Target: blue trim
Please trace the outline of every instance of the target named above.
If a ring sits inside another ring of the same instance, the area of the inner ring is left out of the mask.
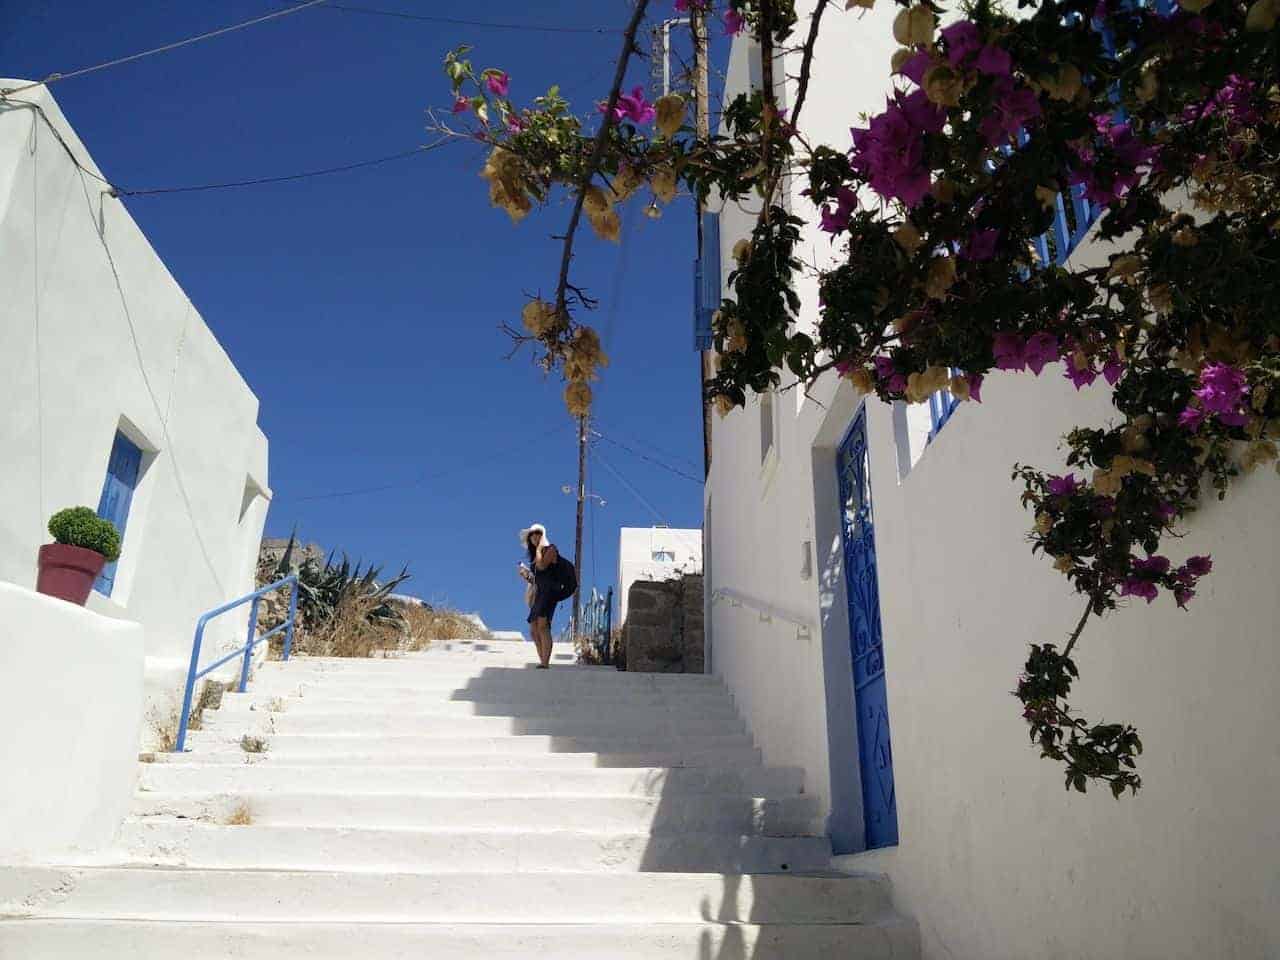
[[[116,528],[123,544],[133,495],[136,489],[141,466],[142,452],[140,448],[118,431],[114,438],[97,512],[98,516],[111,522]],[[96,591],[108,597],[112,594],[118,562],[112,561],[104,566],[93,587]]]
[[[283,661],[290,658],[297,612],[298,580],[296,573],[205,613],[197,621],[174,752],[184,752],[196,681],[239,656],[243,657],[238,692],[245,692],[253,651],[256,646],[285,630],[286,634],[283,650]],[[251,603],[246,643],[207,667],[198,669],[205,628],[211,620],[246,603]],[[288,619],[282,624],[260,636],[256,636],[259,605],[262,596],[286,586],[291,586]]]
[[[721,304],[720,216],[714,213],[703,213],[702,218],[702,257],[694,262],[694,347],[698,352],[712,349],[714,340],[712,317]]]

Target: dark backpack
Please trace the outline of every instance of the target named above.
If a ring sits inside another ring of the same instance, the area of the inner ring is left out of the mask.
[[[578,581],[574,564],[559,554],[556,561],[549,572],[555,591],[555,598],[557,602],[563,601],[573,596],[578,587]]]

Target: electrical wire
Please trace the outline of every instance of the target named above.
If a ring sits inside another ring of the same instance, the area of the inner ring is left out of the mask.
[[[601,455],[597,454],[600,463],[606,467],[623,485],[654,517],[661,525],[669,527],[669,523],[655,507],[639,493],[631,483]]]
[[[350,171],[379,165],[415,156],[432,151],[450,143],[461,142],[451,138],[446,138],[412,149],[381,157],[315,170],[292,174],[224,182],[161,188],[131,189],[113,188],[113,195],[121,197],[132,197],[207,191],[296,181]]]
[[[129,189],[117,186],[81,162],[56,126],[50,120],[41,105],[27,100],[7,98],[0,101],[0,106],[11,104],[33,110],[55,137],[77,170],[104,185],[112,197],[120,198],[208,191],[296,181],[335,174],[384,164],[430,152],[454,142],[463,142],[452,138],[445,138],[398,153],[310,171],[250,179],[169,187]]]
[[[703,478],[698,478],[671,465],[648,456],[608,436],[602,434],[596,430],[591,430],[595,436],[625,451],[638,458],[683,478],[703,486],[705,482]]]
[[[500,29],[510,29],[533,32],[601,34],[620,33],[624,31],[613,27],[581,27],[473,20],[415,14],[376,8],[330,3],[327,8],[331,10],[401,19],[405,20]]]
[[[502,459],[510,457],[510,449],[506,449],[492,456],[475,460],[469,463],[424,475],[414,480],[376,486],[290,498],[286,497],[277,499],[291,500],[297,503],[341,498],[364,495],[399,489],[408,489],[421,486],[434,480]],[[523,447],[535,441],[540,441],[567,427],[562,423],[552,427],[544,433],[527,439]]]
[[[226,592],[197,521],[193,504],[186,486],[169,430],[167,419],[168,413],[162,409],[146,368],[137,331],[116,262],[106,238],[105,224],[100,225],[99,214],[95,213],[83,171],[78,176],[94,232],[98,236],[113,278],[115,287],[129,331],[135,357],[144,386],[158,420],[165,445],[166,458],[171,465],[176,487],[185,506],[192,533],[215,585],[221,594]]]
[[[91,74],[108,68],[139,60],[155,54],[166,52],[242,29],[257,24],[284,17],[327,2],[327,0],[308,0],[294,6],[157,47],[66,73],[53,73],[40,80],[17,87],[0,90],[0,98],[41,86],[47,86],[55,82]]]

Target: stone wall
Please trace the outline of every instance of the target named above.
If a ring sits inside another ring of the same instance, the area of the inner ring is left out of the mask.
[[[633,672],[704,673],[703,577],[699,574],[688,574],[680,578],[661,582],[635,581],[629,590],[627,619],[623,629],[627,670]]]

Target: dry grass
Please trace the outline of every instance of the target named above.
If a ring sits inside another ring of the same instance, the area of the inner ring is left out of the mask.
[[[241,737],[240,746],[244,752],[250,754],[261,754],[266,752],[267,748],[267,743],[265,739],[261,737],[246,734]]]
[[[157,746],[155,752],[172,752],[176,746],[177,734],[179,725],[180,707],[174,706],[167,714],[158,713],[154,709],[147,715],[147,722],[150,729],[152,742]]]
[[[231,812],[224,822],[225,825],[232,826],[247,826],[252,824],[253,820],[251,811],[246,802],[240,802]]]
[[[455,611],[447,609],[429,609],[419,605],[401,604],[401,611],[405,621],[405,644],[402,649],[416,651],[425,649],[435,642],[456,639],[485,639],[485,632],[471,619]]]
[[[223,696],[227,691],[234,690],[238,685],[238,681],[224,684],[218,681],[205,681],[187,726],[189,731],[196,731],[201,729],[203,715],[206,710],[216,710],[220,708]]]
[[[409,651],[420,651],[441,640],[465,638],[483,639],[485,632],[470,619],[455,611],[392,601],[401,615],[401,622],[369,622],[368,613],[383,602],[354,597],[342,601],[332,619],[319,627],[295,630],[293,653],[312,656],[358,658],[383,657]]]

